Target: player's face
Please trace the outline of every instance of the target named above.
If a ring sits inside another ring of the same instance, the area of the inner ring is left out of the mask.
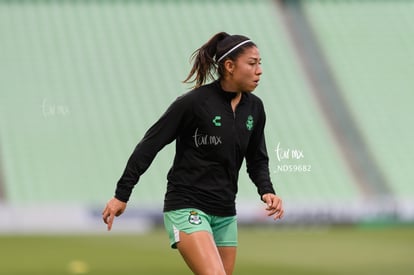
[[[261,61],[260,55],[259,51],[257,47],[250,47],[245,49],[243,53],[235,60],[234,65],[234,69],[231,78],[234,84],[237,88],[237,90],[247,92],[251,92],[258,86],[261,74],[262,74]]]

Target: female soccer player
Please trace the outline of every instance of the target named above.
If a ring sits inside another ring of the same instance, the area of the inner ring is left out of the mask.
[[[167,176],[168,182],[164,205],[164,223],[170,238],[171,247],[177,248],[190,269],[196,274],[232,274],[235,264],[237,241],[237,228],[235,202],[239,170],[245,158],[247,171],[268,211],[268,215],[278,219],[282,218],[284,212],[281,199],[276,195],[269,176],[268,159],[264,136],[265,114],[262,101],[252,93],[258,85],[262,72],[260,55],[257,46],[247,37],[219,32],[193,54],[193,66],[185,82],[195,82],[195,88],[175,100],[161,117],[146,133],[133,152],[121,177],[117,184],[115,195],[107,204],[102,214],[109,231],[112,226],[114,217],[123,213],[133,188],[160,150],[166,145],[176,140],[176,152],[173,164]],[[212,83],[205,84],[212,78]]]

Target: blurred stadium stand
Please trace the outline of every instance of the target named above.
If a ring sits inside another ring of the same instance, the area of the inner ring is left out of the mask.
[[[262,0],[192,1],[188,0],[124,1],[0,1],[0,211],[10,218],[0,228],[13,229],[24,224],[12,213],[23,213],[30,209],[56,209],[56,214],[69,213],[72,206],[76,205],[76,221],[98,220],[100,210],[113,193],[117,181],[131,152],[148,127],[154,122],[174,99],[190,88],[180,82],[190,70],[189,56],[217,31],[248,35],[257,43],[261,51],[264,72],[260,87],[255,91],[264,101],[268,116],[266,133],[272,177],[278,193],[284,198],[286,210],[285,223],[323,222],[334,223],[358,222],[385,218],[398,221],[414,221],[412,158],[414,150],[410,143],[414,135],[411,124],[414,81],[411,75],[414,69],[414,1],[344,1],[336,0],[284,1]],[[130,220],[161,213],[167,173],[173,159],[174,145],[169,145],[161,152],[134,190],[125,220]],[[245,172],[240,172],[238,205],[241,222],[262,222],[266,220],[256,191]],[[54,217],[52,210],[43,222]],[[333,103],[330,98],[331,94],[337,96]],[[320,82],[311,81],[320,76]]]

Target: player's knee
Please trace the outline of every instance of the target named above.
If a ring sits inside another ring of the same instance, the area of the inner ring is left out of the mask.
[[[218,265],[216,266],[210,266],[205,269],[200,273],[198,274],[203,275],[226,275],[226,273],[223,267]]]

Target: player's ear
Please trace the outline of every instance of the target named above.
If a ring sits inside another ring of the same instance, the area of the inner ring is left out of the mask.
[[[233,61],[229,59],[228,59],[224,61],[224,66],[225,70],[228,74],[232,75],[235,67],[235,65],[234,61]]]

